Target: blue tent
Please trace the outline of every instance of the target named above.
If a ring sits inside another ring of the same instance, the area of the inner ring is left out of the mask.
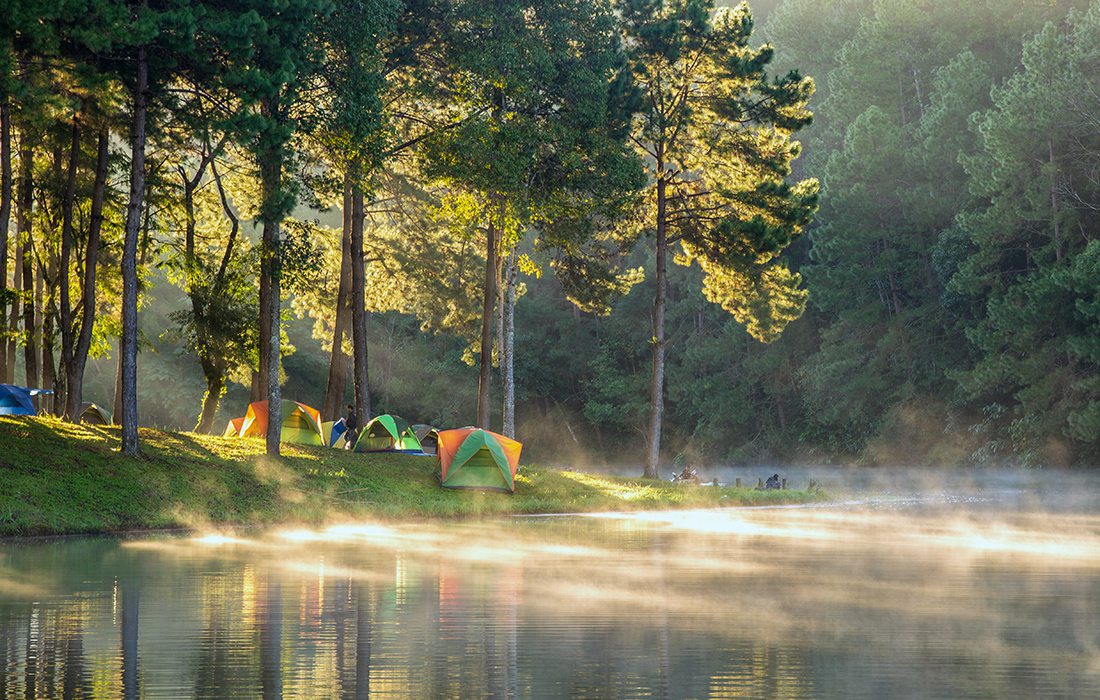
[[[31,397],[33,391],[25,387],[6,384],[0,384],[0,415],[36,415],[36,409]]]
[[[338,420],[322,423],[322,434],[326,439],[329,447],[340,449],[344,448],[344,440],[347,427],[343,418]]]

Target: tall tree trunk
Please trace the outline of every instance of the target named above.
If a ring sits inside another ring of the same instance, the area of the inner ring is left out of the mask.
[[[114,394],[114,399],[112,407],[112,419],[117,426],[121,420],[122,410],[123,393],[122,386],[123,367],[122,352],[122,342],[120,337],[118,342]]]
[[[137,341],[138,329],[137,306],[137,252],[145,185],[145,151],[148,78],[148,64],[145,47],[140,47],[137,56],[137,77],[133,95],[133,121],[131,137],[131,162],[130,187],[121,270],[123,281],[121,359],[121,449],[124,454],[138,454],[140,450],[137,428]]]
[[[21,260],[23,288],[23,319],[25,380],[27,387],[39,387],[39,378],[37,358],[35,305],[34,300],[35,277],[34,270],[34,244],[32,224],[33,196],[33,152],[26,134],[22,134],[21,142],[20,167],[20,185],[18,215],[20,235],[23,247]]]
[[[343,349],[343,340],[347,336],[351,313],[351,276],[352,268],[351,245],[351,229],[352,207],[351,182],[350,174],[345,177],[343,208],[343,225],[341,241],[341,269],[338,289],[332,346],[325,394],[321,413],[327,420],[334,420],[341,415],[342,403],[346,388],[349,360]]]
[[[272,310],[272,274],[270,257],[274,248],[267,238],[271,233],[268,222],[264,220],[261,250],[261,271],[259,283],[259,321],[260,327],[258,347],[258,369],[252,376],[250,402],[268,400],[271,357],[273,351],[270,340],[273,331],[278,335],[277,323],[273,323]],[[273,353],[278,354],[277,346]]]
[[[476,426],[480,428],[490,429],[490,414],[494,305],[497,293],[496,288],[499,272],[497,222],[492,217],[487,228],[486,266],[485,272],[481,331],[480,338],[480,364]]]
[[[5,353],[8,369],[8,378],[11,383],[15,382],[16,353],[18,344],[16,340],[22,311],[21,306],[22,300],[16,297],[12,304],[8,321],[9,335]],[[13,272],[13,292],[19,292],[22,288],[22,266],[21,262],[23,257],[22,232],[18,229],[15,241]]]
[[[209,344],[206,313],[208,294],[216,292],[208,280],[199,281],[198,258],[196,254],[196,220],[194,194],[202,180],[211,156],[204,143],[202,157],[194,175],[189,177],[183,167],[179,166],[183,187],[183,200],[185,219],[185,270],[187,293],[190,300],[197,352],[207,383],[207,390],[203,397],[201,410],[195,429],[199,433],[210,432],[224,386],[224,378],[217,370]]]
[[[261,338],[261,343],[266,344],[268,351],[267,375],[260,378],[266,383],[269,416],[268,429],[266,437],[266,453],[271,456],[278,456],[280,452],[281,426],[280,422],[281,410],[281,389],[279,380],[280,360],[280,317],[281,313],[280,284],[280,227],[278,221],[266,221],[263,226],[264,254],[270,279],[268,305],[269,327],[267,336]]]
[[[368,375],[367,318],[365,305],[364,236],[364,195],[358,182],[353,182],[351,234],[351,309],[353,352],[353,379],[354,399],[356,414],[363,426],[371,415]]]
[[[282,190],[282,177],[283,161],[280,146],[271,147],[263,154],[260,164],[262,193],[263,245],[261,271],[261,330],[260,334],[261,362],[260,380],[266,392],[269,419],[266,437],[266,454],[277,457],[280,453],[281,424],[281,396],[279,381],[280,353],[280,317],[281,309],[280,286],[280,212],[271,210]],[[263,101],[262,108],[265,117],[273,122],[279,120],[281,94],[277,93]]]
[[[1048,153],[1051,170],[1050,186],[1049,190],[1051,207],[1051,217],[1053,225],[1053,239],[1056,262],[1061,263],[1063,258],[1059,213],[1059,205],[1057,187],[1057,170],[1052,138],[1048,140]]]
[[[97,163],[91,203],[90,221],[86,246],[84,273],[82,284],[81,312],[79,333],[68,370],[66,414],[71,421],[78,418],[83,401],[82,386],[93,334],[96,312],[96,275],[101,237],[109,152],[109,131],[107,126],[102,126],[99,131],[97,147]]]
[[[250,373],[250,386],[249,384],[250,395],[249,402],[265,401],[265,396],[262,391],[264,384],[262,381],[260,372],[254,369]],[[261,330],[264,328],[263,323],[263,314],[261,310]],[[263,348],[261,343],[260,351],[267,352]]]
[[[53,307],[54,293],[51,288],[47,294],[48,302],[42,314],[40,348],[42,380],[42,387],[52,392],[57,392],[57,377],[54,359],[54,346],[56,330],[54,326],[55,320],[55,314],[49,309]],[[46,412],[53,414],[58,407],[56,394],[45,397]]]
[[[201,361],[207,388],[202,400],[202,406],[200,416],[196,428],[196,433],[209,434],[212,430],[216,413],[226,386],[226,370],[217,363],[208,358]]]
[[[11,212],[12,189],[10,104],[6,96],[0,106],[0,299],[4,296],[8,286],[8,263],[9,225]],[[14,365],[7,351],[7,345],[3,345],[0,360],[0,383],[11,383],[14,375]],[[0,317],[6,317],[5,310],[0,307]],[[6,329],[10,332],[14,332],[14,325]]]
[[[666,289],[666,259],[667,237],[666,214],[666,183],[663,172],[663,164],[658,162],[656,241],[656,293],[652,312],[653,332],[653,355],[649,428],[647,438],[647,451],[644,478],[658,479],[661,435],[664,408],[663,393],[665,366],[665,335],[664,324]]]
[[[66,395],[69,388],[68,380],[70,376],[73,357],[73,325],[71,295],[71,283],[72,251],[74,242],[73,221],[73,213],[75,202],[76,181],[80,150],[80,129],[79,114],[74,114],[72,126],[65,189],[62,201],[62,228],[60,246],[60,258],[58,280],[60,301],[59,306],[59,320],[61,344],[60,369],[63,376],[65,391],[59,391],[55,399],[62,414],[68,421],[78,418],[79,414],[69,414],[68,409],[70,405]]]
[[[502,379],[503,409],[502,432],[506,437],[515,438],[515,398],[514,375],[514,342],[515,336],[514,315],[516,299],[517,261],[518,250],[514,247],[509,255],[504,277],[504,290],[502,308],[502,329],[503,341],[501,345],[500,360]]]

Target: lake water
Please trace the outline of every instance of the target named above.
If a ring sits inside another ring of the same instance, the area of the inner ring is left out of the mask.
[[[1100,518],[1090,481],[1064,490],[1060,508],[1039,507],[1056,498],[1013,486],[917,495],[892,493],[821,506],[583,517],[516,518],[489,522],[348,526],[239,535],[168,535],[0,543],[0,698],[118,697],[639,698],[1100,698]]]

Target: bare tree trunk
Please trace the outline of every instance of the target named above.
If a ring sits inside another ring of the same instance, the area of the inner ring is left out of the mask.
[[[26,385],[30,387],[39,387],[39,378],[37,358],[35,306],[34,299],[35,276],[34,271],[34,244],[32,224],[33,194],[33,153],[26,134],[23,134],[21,141],[20,168],[20,185],[18,214],[20,234],[23,248],[21,260],[24,302],[23,307],[24,355]]]
[[[212,430],[216,413],[225,390],[225,371],[208,359],[202,362],[207,389],[203,397],[200,416],[195,429],[197,433],[209,434]]]
[[[71,375],[71,368],[73,356],[73,326],[70,282],[72,262],[72,250],[74,241],[73,222],[76,180],[80,150],[80,129],[79,114],[74,114],[71,133],[70,147],[64,195],[61,203],[62,211],[62,228],[60,246],[60,259],[58,280],[60,301],[59,308],[59,318],[61,345],[61,372],[64,376],[63,385],[66,391],[59,391],[55,398],[62,415],[70,421],[77,417],[68,413],[69,403],[67,399],[68,380]]]
[[[265,396],[262,391],[263,385],[260,372],[256,370],[252,370],[250,374],[250,402],[265,401]],[[263,315],[261,312],[261,331],[263,328]]]
[[[342,404],[346,386],[349,360],[343,349],[343,340],[348,334],[348,329],[351,313],[351,275],[352,269],[351,238],[352,202],[350,174],[345,179],[343,207],[343,225],[341,241],[341,269],[337,297],[333,339],[325,394],[321,413],[327,420],[334,420],[341,414]]]
[[[271,298],[272,292],[270,275],[267,258],[271,253],[265,238],[261,247],[261,270],[259,288],[259,319],[260,329],[258,349],[258,367],[252,378],[250,401],[255,402],[267,400],[271,350],[269,339],[272,332],[273,320],[271,314]]]
[[[11,383],[15,382],[16,353],[18,344],[16,340],[22,311],[21,307],[22,299],[15,298],[12,304],[8,321],[9,336],[5,352],[7,362],[9,379]],[[15,245],[13,271],[13,291],[18,293],[22,288],[22,266],[21,262],[23,257],[22,231],[18,229]]]
[[[476,426],[480,428],[490,429],[490,411],[492,360],[494,306],[498,273],[498,240],[497,223],[492,217],[487,228],[486,262],[480,343],[480,364]]]
[[[652,315],[653,327],[653,356],[649,428],[647,436],[647,451],[644,478],[658,479],[661,435],[664,408],[663,393],[665,366],[665,341],[664,322],[666,291],[666,254],[667,242],[666,209],[666,182],[663,176],[663,164],[658,162],[656,241],[656,292]]]
[[[268,313],[269,321],[268,335],[261,338],[261,343],[266,345],[268,350],[267,376],[261,375],[261,380],[266,384],[269,418],[266,439],[266,454],[277,457],[280,453],[281,427],[281,389],[279,380],[280,360],[280,318],[281,314],[280,281],[280,225],[278,221],[265,221],[263,227],[264,253],[269,281]]]
[[[514,347],[515,331],[514,314],[516,301],[517,259],[518,251],[514,247],[509,256],[504,276],[504,291],[502,309],[502,331],[503,339],[500,356],[502,379],[503,409],[502,432],[506,437],[515,438],[515,397],[514,374]]]
[[[364,425],[371,415],[368,372],[367,317],[365,306],[364,235],[364,195],[361,188],[357,182],[353,182],[351,234],[351,310],[353,349],[353,382],[355,410],[361,424]]]
[[[138,417],[137,404],[137,341],[138,329],[137,306],[137,249],[145,187],[145,141],[148,80],[148,65],[146,51],[144,47],[137,49],[137,78],[133,96],[133,123],[131,137],[131,162],[130,187],[121,270],[123,280],[121,362],[121,448],[123,453],[134,455],[140,452],[137,428]]]
[[[46,259],[44,265],[40,264],[36,292],[39,296],[40,320],[41,333],[39,345],[43,388],[52,391],[43,400],[47,412],[54,415],[57,411],[57,377],[54,353],[56,337],[57,283],[57,262],[56,251],[48,248],[44,255]]]
[[[83,401],[82,386],[93,334],[96,312],[96,272],[101,236],[108,164],[109,129],[104,125],[99,131],[97,147],[97,163],[92,198],[82,290],[80,329],[69,368],[67,380],[67,400],[66,415],[72,420],[78,418]]]
[[[9,225],[11,212],[12,189],[10,104],[6,98],[0,105],[0,297],[6,292],[8,284],[8,265]],[[3,352],[0,358],[0,383],[11,383],[14,375],[14,363],[7,350],[9,343],[3,347]],[[14,324],[5,330],[14,332]],[[0,309],[0,315],[6,316],[3,309]],[[13,301],[13,310],[16,305]]]
[[[279,382],[281,313],[280,282],[280,215],[269,210],[282,188],[282,153],[276,145],[263,154],[260,165],[263,206],[261,210],[263,218],[261,280],[261,328],[260,339],[261,355],[260,380],[268,402],[268,428],[266,436],[266,454],[277,457],[280,453],[281,425],[281,395]],[[279,93],[263,101],[262,110],[268,120],[278,120],[280,97]]]
[[[112,407],[112,415],[114,423],[117,425],[121,419],[123,398],[122,393],[122,380],[123,372],[122,349],[122,342],[120,337],[118,342],[115,380],[114,399]]]
[[[1063,257],[1059,216],[1059,205],[1057,191],[1057,171],[1052,139],[1048,139],[1048,148],[1049,162],[1051,166],[1051,179],[1049,191],[1050,195],[1051,211],[1051,215],[1053,226],[1053,238],[1056,261],[1061,264]]]
[[[196,426],[196,431],[202,433],[212,433],[213,424],[221,399],[225,392],[229,367],[222,357],[217,357],[207,346],[209,337],[204,334],[200,347],[199,358],[207,384],[207,390],[204,396],[199,420]],[[231,227],[222,256],[209,293],[217,294],[222,288],[233,255],[234,247],[239,231],[239,221],[227,198],[215,159],[216,149],[209,154],[209,166],[218,191],[224,213],[231,223]],[[196,310],[196,324],[201,316],[201,312]],[[201,171],[194,181],[196,185],[201,176]]]

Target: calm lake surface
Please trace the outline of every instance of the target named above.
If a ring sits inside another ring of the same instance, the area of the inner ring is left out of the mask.
[[[882,495],[821,506],[583,517],[516,518],[490,522],[370,525],[225,536],[167,535],[0,543],[0,698],[368,697],[797,698],[1100,698],[1100,514],[1090,480],[1055,489],[1013,485],[936,494]]]

